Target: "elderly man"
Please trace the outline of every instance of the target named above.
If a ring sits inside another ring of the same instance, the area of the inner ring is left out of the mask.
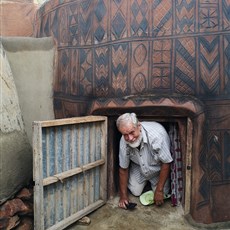
[[[128,190],[135,196],[140,196],[144,188],[148,181],[150,182],[154,195],[153,199],[156,205],[161,206],[164,202],[164,194],[168,194],[170,187],[169,175],[170,169],[170,164],[173,160],[170,151],[170,142],[168,134],[162,125],[156,122],[139,122],[135,113],[125,113],[118,118],[116,124],[118,129],[122,135],[120,142],[119,155],[119,178],[120,194],[119,207],[126,209],[129,203]]]

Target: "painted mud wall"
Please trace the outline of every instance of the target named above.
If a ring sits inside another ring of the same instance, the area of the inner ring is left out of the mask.
[[[35,22],[35,37],[41,37],[52,36],[56,41],[58,49],[58,70],[54,82],[54,108],[56,118],[85,115],[90,108],[91,102],[95,99],[104,106],[110,98],[115,98],[115,102],[120,103],[119,99],[126,96],[133,95],[161,94],[172,95],[176,94],[194,96],[204,103],[206,115],[206,125],[202,151],[198,153],[201,172],[197,186],[192,187],[196,197],[191,205],[191,214],[195,221],[205,223],[229,221],[230,200],[226,198],[230,189],[230,70],[230,0],[219,1],[213,0],[206,1],[202,0],[167,1],[149,0],[98,0],[56,1],[46,2],[38,11]],[[197,182],[197,178],[192,179]]]
[[[1,20],[0,27],[0,35],[3,36],[25,36],[29,37],[33,36],[33,26],[34,16],[36,12],[39,7],[38,5],[33,3],[33,1],[29,0],[4,0],[0,2],[0,9],[1,7],[0,16]]]

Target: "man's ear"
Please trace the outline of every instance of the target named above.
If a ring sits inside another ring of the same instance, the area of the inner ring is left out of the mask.
[[[141,124],[142,123],[138,122],[138,127],[141,128]],[[141,129],[140,128],[140,130],[141,130]]]

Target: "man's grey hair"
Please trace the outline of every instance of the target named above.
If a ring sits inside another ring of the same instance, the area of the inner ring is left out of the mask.
[[[123,126],[123,125],[132,123],[135,127],[137,127],[139,122],[137,117],[135,113],[124,113],[126,114],[121,114],[123,115],[119,116],[116,122],[117,127],[119,130],[119,127]]]

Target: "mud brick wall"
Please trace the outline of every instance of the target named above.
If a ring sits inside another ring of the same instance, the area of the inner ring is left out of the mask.
[[[33,36],[33,26],[34,16],[38,8],[39,8],[38,5],[34,4],[32,0],[4,0],[0,2],[0,10],[1,8],[0,15],[1,20],[0,27],[0,35],[3,36],[11,36],[9,37],[16,36],[24,36],[29,37]]]
[[[56,118],[86,115],[93,100],[105,105],[110,98],[120,98],[130,95],[165,94],[169,96],[177,94],[193,96],[204,103],[207,123],[205,139],[206,143],[199,155],[199,162],[202,172],[201,178],[197,192],[203,198],[193,203],[193,218],[198,222],[210,222],[229,221],[230,202],[226,191],[230,189],[230,69],[230,0],[180,0],[92,0],[60,1],[54,0],[48,2],[41,7],[36,17],[35,36],[40,37],[51,36],[55,39],[58,49],[58,69],[54,85],[54,103]]]

